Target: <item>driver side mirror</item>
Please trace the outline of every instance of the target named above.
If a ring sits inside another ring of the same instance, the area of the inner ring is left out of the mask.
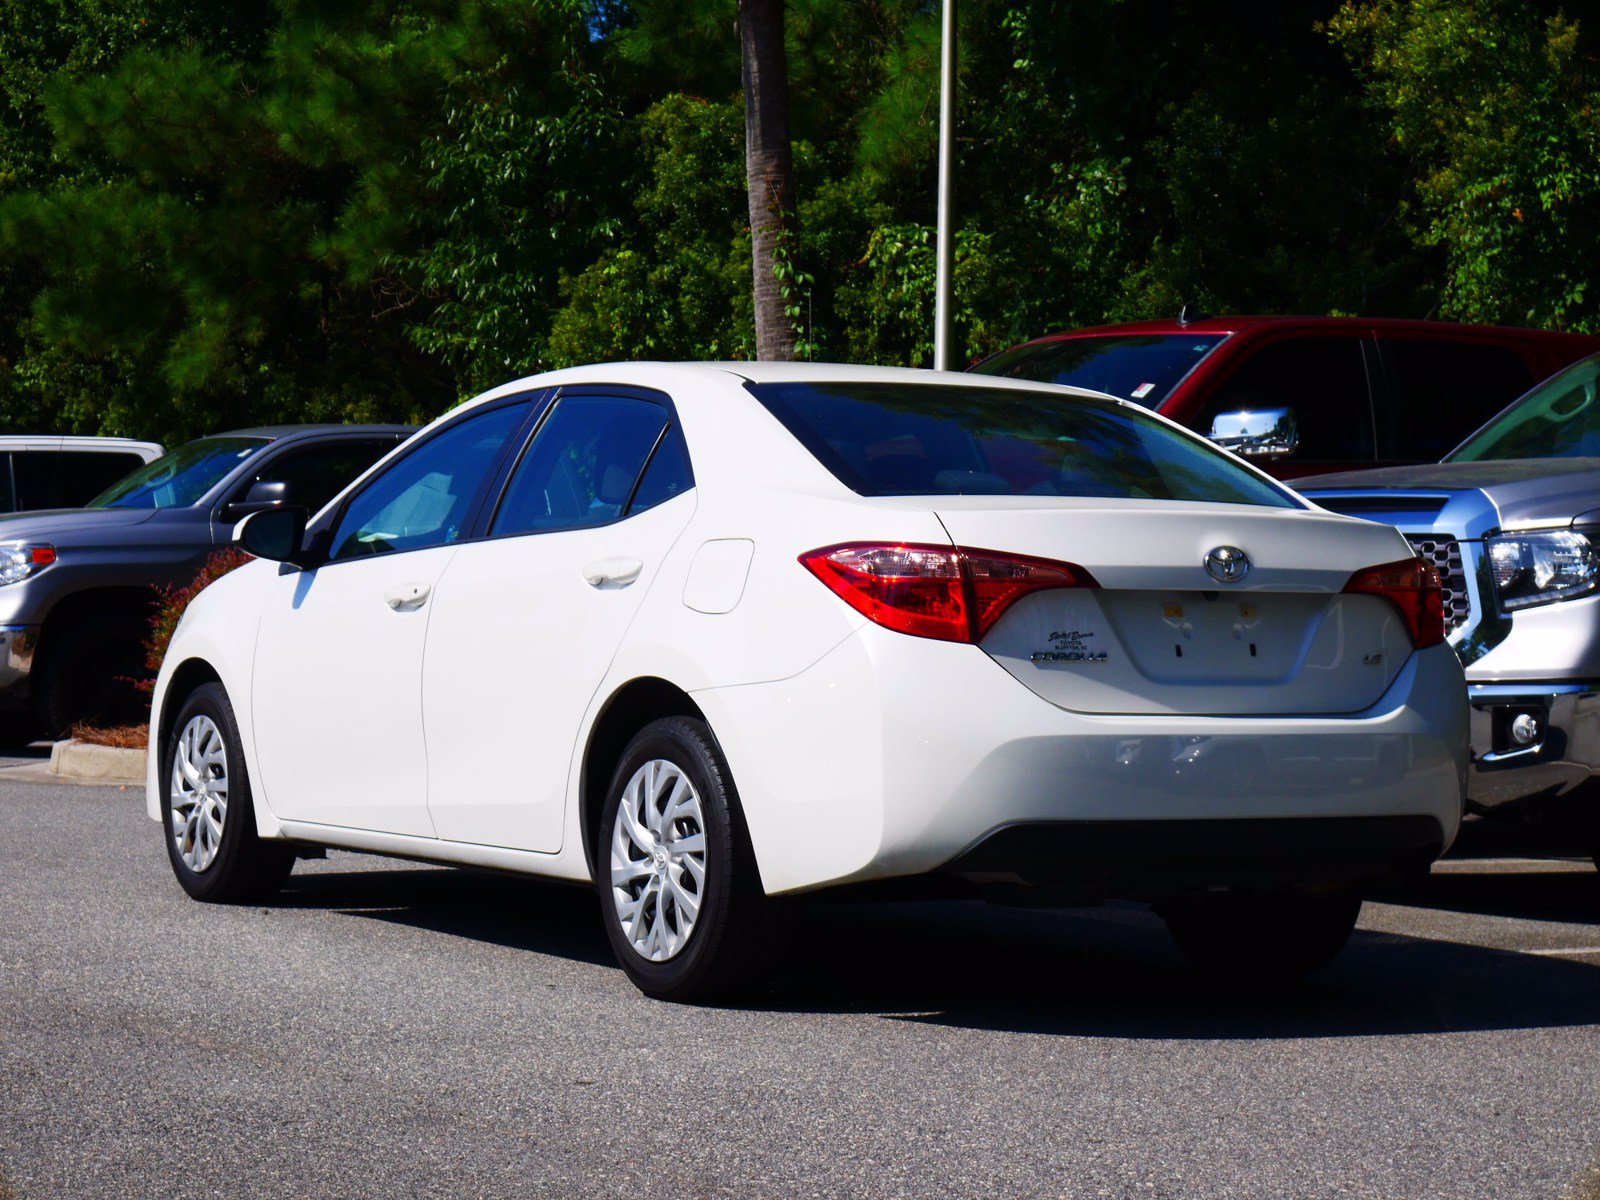
[[[1220,413],[1214,418],[1209,437],[1213,442],[1243,457],[1270,461],[1290,457],[1299,449],[1298,425],[1293,409],[1285,407]]]
[[[243,498],[229,503],[226,507],[226,517],[236,521],[249,514],[281,507],[287,504],[290,498],[289,483],[282,481],[258,480],[251,484]]]
[[[308,514],[305,509],[297,507],[274,507],[249,514],[238,525],[232,543],[255,557],[272,561],[293,563],[299,566]]]

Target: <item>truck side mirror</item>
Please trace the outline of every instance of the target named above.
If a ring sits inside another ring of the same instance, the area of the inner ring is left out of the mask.
[[[288,506],[264,509],[248,515],[239,523],[232,542],[247,553],[270,561],[298,563],[303,542],[308,514],[304,508]]]
[[[1220,413],[1215,416],[1209,436],[1210,440],[1243,457],[1265,460],[1288,458],[1296,453],[1299,447],[1298,425],[1293,408],[1282,407]]]
[[[228,504],[225,510],[226,517],[236,521],[249,514],[283,506],[290,501],[290,488],[288,482],[280,481],[260,480],[253,482],[243,497]]]

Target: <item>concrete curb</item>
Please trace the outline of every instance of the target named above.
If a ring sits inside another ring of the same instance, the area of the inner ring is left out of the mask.
[[[145,782],[147,754],[145,749],[122,749],[70,739],[53,743],[49,764],[49,774],[70,782],[130,785],[141,785]]]

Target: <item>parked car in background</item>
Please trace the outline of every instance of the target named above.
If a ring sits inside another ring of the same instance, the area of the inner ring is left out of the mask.
[[[1600,361],[1599,354],[1564,369],[1495,418],[1439,464],[1318,477],[1303,493],[1323,508],[1396,526],[1443,577],[1449,639],[1465,663],[1472,713],[1472,764],[1468,800],[1476,810],[1523,809],[1574,799],[1590,821],[1600,815],[1600,710]]]
[[[247,514],[290,503],[319,506],[412,431],[399,426],[290,426],[239,431],[194,440],[124,476],[80,509],[0,516],[0,712],[13,717],[6,730],[13,739],[32,731],[28,717],[35,717],[49,737],[63,736],[77,720],[114,723],[138,718],[144,703],[131,682],[143,672],[142,649],[156,587],[187,583],[213,551],[228,544],[235,524]]]
[[[22,435],[0,436],[0,513],[83,506],[117,480],[160,456],[164,449],[158,443],[113,437]]]
[[[1281,478],[1402,463],[1436,462],[1475,429],[1538,381],[1579,358],[1600,350],[1600,337],[1529,330],[1408,320],[1300,317],[1238,317],[1146,322],[1091,328],[1053,335],[1000,352],[972,368],[980,373],[1079,386],[1135,401],[1214,439]]]
[[[241,545],[260,557],[201,592],[175,635],[156,683],[147,799],[180,884],[199,900],[238,900],[276,891],[301,847],[326,845],[595,882],[614,953],[644,992],[686,1000],[749,982],[767,896],[893,879],[950,886],[1051,887],[1077,903],[1127,895],[1157,902],[1181,948],[1206,967],[1259,975],[1302,973],[1338,953],[1374,877],[1432,861],[1456,834],[1466,760],[1465,685],[1444,636],[1438,579],[1394,530],[1316,511],[1280,484],[1135,404],[1024,382],[881,368],[749,363],[601,365],[519,380],[452,412],[366,475],[306,527],[302,510],[257,513],[240,524]]]

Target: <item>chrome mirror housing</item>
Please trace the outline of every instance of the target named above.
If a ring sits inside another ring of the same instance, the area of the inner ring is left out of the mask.
[[[1298,424],[1293,409],[1285,407],[1220,413],[1215,416],[1209,436],[1218,445],[1244,457],[1268,460],[1286,458],[1296,453],[1299,446]]]

